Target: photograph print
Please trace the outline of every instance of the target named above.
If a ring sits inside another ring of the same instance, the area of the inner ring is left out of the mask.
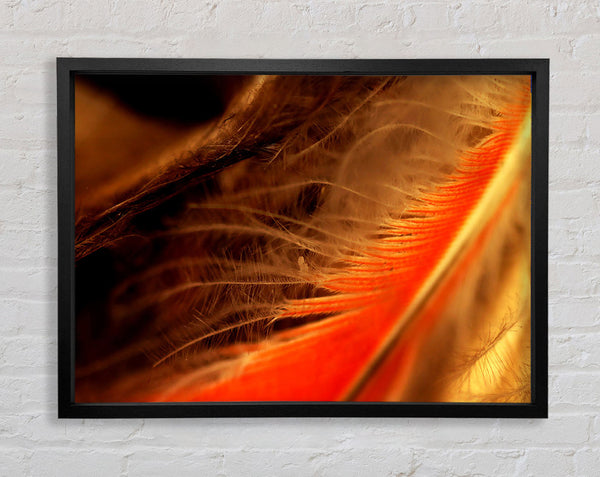
[[[364,75],[80,74],[74,76],[75,238],[75,403],[320,402],[344,401],[414,403],[531,403],[531,75],[441,75],[383,76]]]

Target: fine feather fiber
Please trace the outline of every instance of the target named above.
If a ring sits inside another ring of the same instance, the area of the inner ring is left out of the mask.
[[[80,402],[164,401],[313,400],[529,402],[529,366],[529,144],[521,136],[529,127],[527,112],[530,102],[528,77],[496,76],[354,77],[268,76],[231,80],[216,115],[185,127],[141,114],[91,83],[76,89],[76,104],[97,104],[92,120],[81,107],[76,118],[76,171],[81,160],[88,164],[76,178],[76,240],[78,285],[78,331],[76,399]],[[123,121],[131,130],[111,157],[113,166],[99,178],[93,174],[95,162],[104,163],[106,152],[93,130],[115,131]],[[148,130],[156,130],[151,144],[138,145]]]

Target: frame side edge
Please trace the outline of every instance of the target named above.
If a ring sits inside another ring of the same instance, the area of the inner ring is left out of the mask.
[[[73,91],[71,81],[70,59],[57,58],[56,63],[57,97],[57,178],[58,232],[58,418],[69,417],[74,394],[73,372],[74,344],[74,185],[74,146],[73,141],[74,117]]]

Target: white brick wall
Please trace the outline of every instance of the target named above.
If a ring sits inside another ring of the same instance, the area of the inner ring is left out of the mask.
[[[474,1],[294,0],[113,1],[4,0],[0,6],[0,273],[0,476],[144,475],[412,475],[416,476],[465,475],[600,475],[600,249],[600,2],[591,0]],[[274,419],[57,421],[56,416],[56,217],[55,56],[231,57],[322,58],[551,57],[550,191],[550,417],[547,421],[402,419]]]

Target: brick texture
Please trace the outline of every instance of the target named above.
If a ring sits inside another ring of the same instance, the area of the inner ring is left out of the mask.
[[[369,0],[185,0],[181,1],[59,0],[4,0],[0,6],[0,318],[0,476],[159,475],[270,475],[503,476],[600,475],[600,352],[600,88],[600,3],[592,0],[425,1]],[[55,60],[56,56],[225,57],[272,58],[339,58],[550,57],[551,65],[549,306],[550,310],[550,414],[549,420],[329,419],[102,420],[56,420],[56,107]]]

